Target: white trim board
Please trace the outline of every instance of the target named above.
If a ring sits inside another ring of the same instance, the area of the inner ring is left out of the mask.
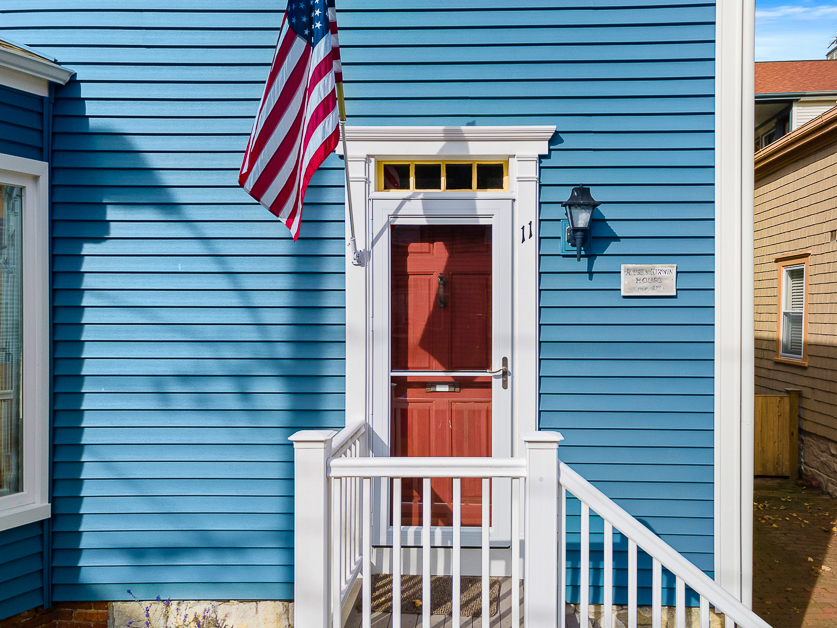
[[[421,158],[452,157],[475,158],[500,158],[509,160],[509,191],[505,195],[513,200],[513,228],[516,232],[531,221],[533,237],[524,243],[513,238],[513,313],[514,345],[512,363],[517,366],[515,375],[520,386],[514,397],[512,415],[513,428],[517,434],[537,430],[538,402],[538,255],[539,155],[549,154],[548,142],[557,129],[553,126],[467,127],[347,127],[349,177],[357,230],[357,245],[367,259],[371,233],[372,203],[377,159],[398,157]],[[353,266],[347,255],[346,267],[346,421],[363,419],[371,423],[371,405],[372,333],[370,315],[372,311],[371,275],[367,266]],[[517,455],[522,451],[520,441],[516,438],[512,454]]]
[[[752,603],[752,535],[754,363],[753,194],[752,130],[754,125],[754,0],[726,0],[716,4],[715,231],[715,514],[715,580],[749,607]]]
[[[0,183],[24,187],[24,199],[22,228],[23,302],[22,313],[23,373],[22,391],[24,454],[24,491],[0,498],[0,531],[50,517],[50,505],[48,501],[49,476],[49,270],[48,163],[0,154]]]

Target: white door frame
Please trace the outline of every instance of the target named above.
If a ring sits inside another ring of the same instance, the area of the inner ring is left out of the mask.
[[[372,239],[373,198],[380,196],[391,199],[411,194],[398,192],[376,193],[376,164],[378,160],[457,159],[490,160],[509,160],[509,189],[504,198],[513,200],[511,233],[519,235],[525,226],[526,241],[512,236],[512,267],[513,353],[509,360],[514,366],[517,385],[512,402],[512,455],[522,455],[521,432],[538,430],[538,233],[540,156],[549,154],[549,142],[557,128],[549,126],[448,127],[347,127],[347,161],[356,228],[357,246],[367,260]],[[346,422],[365,421],[372,426],[373,336],[372,270],[369,265],[353,266],[348,253],[345,257],[346,305]],[[508,570],[508,559],[496,558],[492,549],[492,573]],[[442,557],[435,573],[441,573],[446,560]],[[346,233],[348,242],[348,203],[346,203]],[[528,239],[530,223],[533,237]]]
[[[399,198],[384,193],[372,195],[372,246],[366,261],[371,266],[373,281],[373,319],[372,450],[374,456],[389,457],[391,449],[391,297],[391,225],[461,225],[474,224],[491,226],[492,244],[492,351],[492,369],[499,369],[504,357],[509,360],[509,386],[504,390],[499,373],[492,378],[492,457],[512,457],[512,403],[515,387],[512,334],[512,230],[513,204],[510,195],[471,193],[421,193]],[[493,545],[508,545],[510,534],[510,481],[496,480],[492,482],[492,520],[490,538]],[[394,536],[389,523],[389,514],[392,510],[389,490],[378,481],[373,499],[373,537],[378,544],[390,545]],[[437,546],[453,546],[452,527],[435,527],[431,529],[432,545]],[[421,526],[404,526],[402,530],[403,546],[421,546]],[[482,532],[477,528],[462,528],[462,546],[480,546]]]

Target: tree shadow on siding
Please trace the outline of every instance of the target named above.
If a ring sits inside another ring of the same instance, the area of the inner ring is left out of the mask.
[[[56,370],[55,575],[56,599],[129,599],[127,588],[143,600],[160,595],[183,599],[239,598],[279,599],[291,597],[293,545],[293,449],[286,437],[297,430],[343,424],[342,203],[317,222],[317,208],[307,207],[300,243],[292,244],[287,229],[236,186],[239,153],[150,153],[116,128],[108,135],[95,128],[97,152],[79,154],[79,159],[101,160],[72,172],[69,164],[56,169],[55,208],[70,221],[55,221],[55,248],[62,258],[55,276]],[[339,238],[332,238],[331,214],[339,215]],[[314,282],[323,278],[330,289],[322,292]],[[317,198],[317,177],[308,196]]]

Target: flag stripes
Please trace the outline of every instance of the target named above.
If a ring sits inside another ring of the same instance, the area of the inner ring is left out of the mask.
[[[303,200],[310,180],[316,170],[336,147],[339,139],[336,87],[336,74],[340,72],[339,51],[335,51],[336,23],[329,19],[333,14],[333,7],[324,13],[323,0],[292,0],[286,9],[274,57],[240,171],[239,183],[249,194],[286,224],[294,240],[299,237]]]

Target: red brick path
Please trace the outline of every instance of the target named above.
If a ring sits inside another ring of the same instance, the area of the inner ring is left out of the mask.
[[[756,478],[754,500],[754,557],[753,604],[755,612],[775,628],[837,628],[837,501],[815,489],[802,488],[789,480],[777,478]]]

